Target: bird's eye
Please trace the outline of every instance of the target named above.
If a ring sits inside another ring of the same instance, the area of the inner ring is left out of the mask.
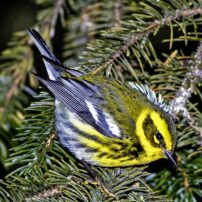
[[[162,134],[158,132],[156,135],[156,137],[159,141],[160,143],[163,139]]]

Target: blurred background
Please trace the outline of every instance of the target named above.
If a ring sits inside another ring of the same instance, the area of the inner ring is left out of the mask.
[[[8,44],[11,39],[14,32],[25,30],[25,28],[30,26],[34,24],[35,20],[36,12],[37,7],[32,0],[11,0],[7,1],[1,0],[0,3],[0,54],[1,56],[3,50],[5,50]],[[10,141],[13,138],[8,137],[11,133],[9,133],[5,132],[0,126],[0,137],[4,140],[1,142],[0,140],[0,149],[2,160],[8,156],[8,148],[14,143]],[[0,177],[2,177],[6,174],[6,170],[1,166],[3,166],[0,162]],[[3,69],[0,69],[0,73],[3,72]],[[13,131],[13,130],[12,128],[13,133],[15,133],[17,132]],[[3,142],[7,144],[5,146]]]
[[[36,12],[36,4],[31,0],[8,0],[10,1],[1,0],[0,3],[0,30],[0,53],[4,48],[5,50],[7,42],[11,39],[12,33],[22,30],[34,24],[35,20]]]

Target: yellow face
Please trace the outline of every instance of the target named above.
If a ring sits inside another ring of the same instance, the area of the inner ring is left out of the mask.
[[[148,108],[143,110],[138,118],[136,125],[136,134],[138,137],[139,141],[141,145],[144,149],[146,156],[145,158],[156,157],[157,159],[161,157],[165,157],[169,158],[175,165],[174,159],[172,157],[172,153],[175,145],[174,130],[173,124],[170,118],[168,117],[160,111],[156,111],[153,109],[148,109]]]

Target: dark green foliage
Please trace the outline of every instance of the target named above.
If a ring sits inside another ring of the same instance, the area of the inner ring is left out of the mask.
[[[99,185],[91,184],[92,177],[81,164],[67,151],[62,148],[58,141],[54,129],[54,113],[53,98],[44,92],[35,97],[28,108],[24,110],[29,102],[29,98],[36,94],[35,90],[38,83],[35,78],[30,72],[35,68],[33,53],[30,40],[24,31],[15,33],[7,49],[1,54],[0,78],[0,161],[8,175],[0,180],[0,201],[122,201],[198,201],[202,195],[201,190],[202,162],[201,158],[202,128],[201,100],[202,68],[201,64],[202,52],[201,35],[200,31],[202,22],[202,6],[201,1],[175,0],[170,1],[162,0],[153,0],[137,1],[127,0],[103,1],[90,0],[86,1],[78,0],[60,0],[56,1],[34,0],[40,9],[36,18],[37,22],[35,26],[50,45],[52,38],[57,38],[58,31],[56,27],[62,32],[62,40],[55,47],[63,52],[54,53],[63,58],[65,64],[69,67],[82,70],[88,72],[93,70],[93,74],[102,74],[124,81],[134,81],[147,84],[158,93],[160,93],[172,108],[172,113],[176,124],[178,141],[177,140],[176,157],[179,166],[176,170],[164,165],[160,170],[157,162],[157,168],[147,173],[144,167],[118,168],[113,169],[92,167],[102,183],[112,195],[104,193]]]

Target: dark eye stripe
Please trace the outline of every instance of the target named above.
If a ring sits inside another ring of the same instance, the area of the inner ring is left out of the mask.
[[[145,119],[143,123],[144,134],[145,136],[152,146],[156,147],[159,146],[154,140],[154,136],[156,135],[157,129],[157,128],[150,116],[149,114]]]

